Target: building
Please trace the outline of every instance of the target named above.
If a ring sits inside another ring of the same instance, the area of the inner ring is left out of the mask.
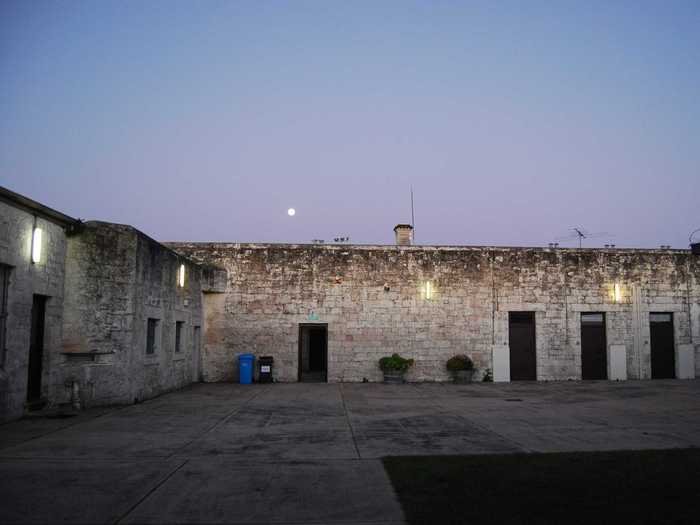
[[[0,187],[0,348],[2,352],[2,368],[0,372],[0,420],[18,418],[27,410],[70,403],[76,407],[130,403],[181,387],[199,379],[202,324],[202,295],[224,290],[225,280],[217,269],[196,264],[129,226],[97,222],[84,223]]]
[[[495,380],[640,379],[669,377],[690,378],[699,373],[700,331],[700,257],[685,250],[578,249],[392,245],[380,246],[178,243],[168,246],[196,260],[224,268],[228,274],[228,290],[207,307],[207,359],[203,364],[205,381],[235,380],[237,371],[229,365],[238,353],[248,352],[275,357],[276,378],[282,381],[313,379],[319,374],[329,381],[381,380],[378,358],[396,352],[416,360],[406,378],[412,381],[448,380],[445,362],[450,356],[466,353],[472,357],[481,375],[490,368]]]
[[[39,402],[47,388],[49,364],[62,350],[62,324],[67,237],[76,223],[72,218],[12,192],[2,189],[0,195],[0,420],[21,416],[26,407]]]
[[[20,417],[26,409],[64,404],[85,406],[132,403],[196,381],[236,381],[238,354],[272,355],[277,381],[379,381],[378,358],[396,352],[417,360],[407,377],[411,381],[446,381],[445,360],[456,354],[470,354],[481,377],[489,369],[495,381],[524,380],[694,378],[700,369],[700,255],[689,250],[583,249],[445,246],[413,246],[410,224],[395,227],[396,244],[384,246],[279,244],[159,243],[130,226],[78,221],[0,187],[0,281],[2,294],[0,334],[5,342],[0,373],[0,408],[2,420]]]

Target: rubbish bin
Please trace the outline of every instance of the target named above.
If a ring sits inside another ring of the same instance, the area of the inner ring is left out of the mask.
[[[271,383],[273,378],[272,374],[273,358],[272,356],[261,356],[258,361],[259,367],[259,383]]]
[[[239,357],[239,380],[240,384],[251,384],[253,380],[253,365],[255,357],[253,354],[240,354]]]

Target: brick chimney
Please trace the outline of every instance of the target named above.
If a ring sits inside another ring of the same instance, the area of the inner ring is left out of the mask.
[[[412,244],[413,236],[413,227],[408,224],[397,224],[394,229],[396,242],[396,245],[407,246]]]

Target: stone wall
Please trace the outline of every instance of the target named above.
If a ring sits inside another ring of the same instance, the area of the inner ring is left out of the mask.
[[[0,264],[10,267],[7,301],[6,333],[4,353],[0,342],[0,421],[17,418],[23,414],[27,395],[27,384],[33,295],[47,295],[45,319],[44,346],[42,369],[42,397],[48,397],[51,373],[55,365],[54,358],[61,348],[62,310],[64,287],[64,266],[66,250],[66,234],[62,225],[19,207],[0,201]],[[42,257],[37,263],[31,263],[32,232],[36,220],[36,226],[42,229]]]
[[[166,391],[185,386],[194,380],[199,366],[199,355],[195,343],[195,327],[202,327],[202,281],[203,269],[129,226],[90,221],[83,225],[80,232],[69,239],[67,259],[63,350],[61,366],[57,368],[53,383],[56,401],[70,401],[72,383],[77,382],[80,388],[80,400],[84,406],[127,403],[152,397]],[[147,322],[149,318],[158,320],[155,352],[146,355]],[[175,325],[182,321],[181,350],[175,351]],[[177,271],[182,263],[186,266],[184,287],[178,286]]]
[[[297,381],[299,323],[328,323],[328,381],[381,380],[378,358],[396,351],[417,361],[407,376],[409,380],[446,380],[445,360],[456,353],[470,354],[481,372],[493,366],[493,352],[508,351],[508,311],[534,311],[536,318],[537,378],[545,381],[581,378],[580,312],[606,312],[607,345],[625,345],[628,376],[632,378],[650,378],[649,312],[674,312],[675,345],[699,344],[700,258],[685,250],[566,249],[457,247],[230,244],[215,243],[169,243],[172,248],[199,261],[223,267],[229,272],[226,296],[205,300],[207,335],[205,347],[205,379],[212,381],[237,379],[236,358],[241,352],[275,356],[276,380]],[[621,302],[614,301],[613,284],[620,284]],[[434,296],[427,300],[425,282],[431,281]]]

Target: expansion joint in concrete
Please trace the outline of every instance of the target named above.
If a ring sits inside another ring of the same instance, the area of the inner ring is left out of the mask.
[[[193,439],[189,441],[169,455],[168,459],[178,455],[180,451],[184,450],[189,446],[209,434],[228,421],[248,404],[256,398],[264,391],[258,390],[243,403],[232,410],[225,415],[219,420],[201,434]]]
[[[115,525],[122,522],[132,512],[142,503],[149,497],[154,493],[165,483],[175,475],[184,465],[188,463],[189,459],[186,459],[176,467],[170,472],[161,478],[156,484],[122,515],[118,519],[113,522]]]
[[[363,459],[360,452],[354,430],[350,420],[349,413],[345,401],[344,390],[341,382],[339,387],[341,399],[346,420],[353,440],[353,444],[357,455],[357,459]]]

